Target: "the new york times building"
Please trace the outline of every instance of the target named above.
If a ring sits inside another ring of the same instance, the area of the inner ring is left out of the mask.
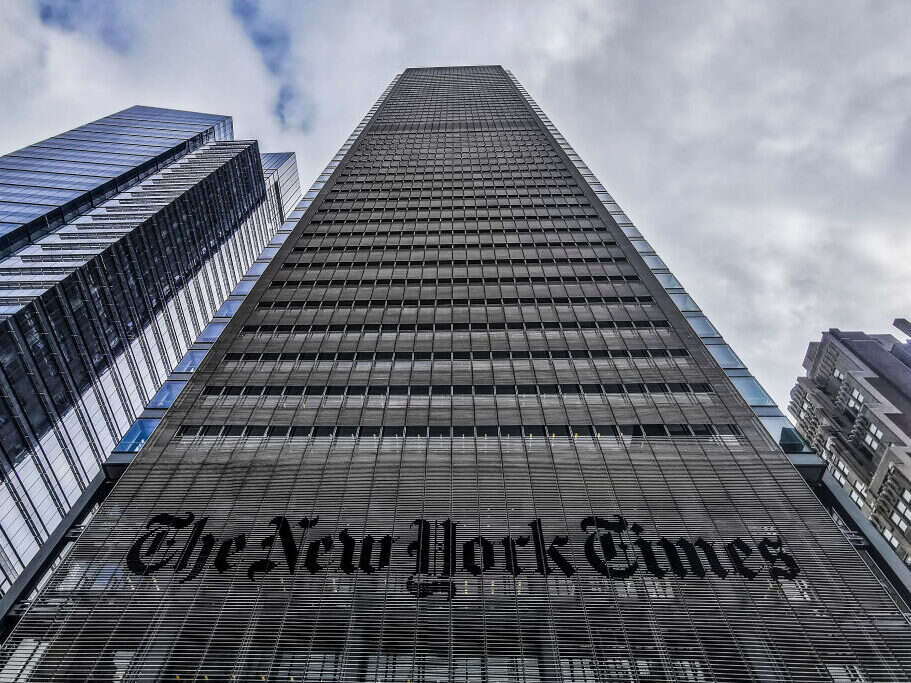
[[[4,646],[0,668],[5,680],[438,681],[905,681],[911,673],[911,629],[905,619],[830,519],[742,396],[746,383],[730,379],[703,340],[706,320],[688,317],[655,272],[662,262],[642,255],[640,235],[515,80],[500,67],[408,69],[393,82],[294,213],[295,227],[176,403]]]

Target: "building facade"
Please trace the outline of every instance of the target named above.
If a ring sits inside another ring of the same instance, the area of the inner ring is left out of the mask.
[[[807,376],[799,378],[791,393],[790,411],[795,417],[799,431],[825,459],[830,476],[846,493],[864,516],[869,518],[905,564],[911,564],[911,343],[886,334],[870,335],[863,332],[829,329],[818,342],[810,343],[803,365]],[[911,333],[911,326],[902,319],[894,321],[906,334]]]
[[[85,516],[108,483],[103,467],[118,444],[148,403],[165,400],[157,392],[280,226],[288,203],[299,199],[295,155],[270,154],[261,159],[256,141],[234,141],[231,117],[144,107],[133,107],[0,158],[0,206],[2,226],[0,269],[0,448],[4,475],[0,493],[0,610],[4,615],[40,575],[75,523]]]
[[[911,628],[781,450],[803,452],[789,425],[613,200],[512,76],[499,66],[410,69],[396,77],[286,222],[277,251],[135,459],[1,650],[0,675],[7,680],[486,681],[905,681],[911,662]]]

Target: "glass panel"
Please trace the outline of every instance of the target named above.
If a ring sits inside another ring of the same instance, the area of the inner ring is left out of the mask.
[[[206,354],[207,350],[190,350],[183,358],[174,369],[175,372],[191,372],[197,368]]]
[[[121,441],[115,448],[115,452],[136,452],[140,450],[159,423],[160,419],[152,419],[144,418],[136,421],[127,432]]]
[[[264,271],[267,265],[266,263],[254,263],[246,274],[246,275],[251,276],[256,276],[261,275]]]
[[[210,323],[200,334],[197,340],[199,342],[215,342],[228,323],[222,323],[218,322],[216,323]]]
[[[682,288],[682,286],[673,274],[669,273],[657,273],[655,275],[661,285],[666,288]]]
[[[171,406],[187,382],[185,381],[166,381],[148,404],[146,408],[155,409],[163,409]]]
[[[752,377],[730,377],[731,381],[749,405],[775,405],[774,402],[766,393],[757,380]]]
[[[696,311],[700,310],[698,306],[692,298],[687,293],[674,293],[670,294],[671,298],[681,311]]]
[[[653,251],[652,247],[647,241],[635,239],[630,241],[635,249],[640,252],[648,252]]]
[[[807,452],[809,449],[789,420],[785,417],[760,417],[762,423],[785,453],[796,453]]]
[[[745,367],[744,365],[729,346],[712,344],[707,346],[707,348],[722,368],[741,368]]]
[[[239,282],[231,293],[234,295],[245,295],[249,293],[252,289],[255,283],[254,281],[243,280]]]
[[[707,318],[703,316],[696,316],[692,317],[687,317],[687,320],[696,333],[701,337],[706,337],[719,336],[718,332]]]
[[[648,267],[652,269],[667,269],[667,266],[659,256],[651,254],[653,255],[643,255],[642,257]]]
[[[215,315],[221,317],[229,317],[236,313],[242,302],[240,301],[235,301],[229,300],[224,302]]]

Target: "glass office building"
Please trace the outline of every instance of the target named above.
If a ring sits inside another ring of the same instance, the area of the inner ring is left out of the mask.
[[[288,205],[300,198],[294,154],[260,155],[256,141],[234,141],[231,117],[137,106],[0,157],[0,450],[4,477],[0,490],[0,608],[2,614],[27,593],[67,537],[74,522],[85,516],[108,483],[102,466],[148,402],[163,401],[159,388],[281,225]]]
[[[786,425],[774,422],[774,439],[761,420],[773,407],[743,365],[721,367],[719,335],[590,172],[508,71],[494,66],[406,70],[392,83],[291,215],[282,243],[154,432],[2,649],[0,675],[8,680],[435,681],[906,681],[911,661],[910,625],[824,511],[782,449]]]

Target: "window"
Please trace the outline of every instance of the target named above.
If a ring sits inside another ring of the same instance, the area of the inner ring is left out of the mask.
[[[874,423],[869,424],[865,435],[864,442],[871,451],[876,451],[882,440],[883,432]]]
[[[808,450],[806,445],[803,440],[788,419],[784,417],[768,417],[760,417],[760,420],[785,453],[799,453]]]
[[[722,344],[711,344],[706,347],[722,368],[741,368],[745,367],[738,357],[729,346]]]
[[[859,412],[863,406],[864,398],[863,394],[856,388],[852,390],[852,393],[847,405],[848,409]]]
[[[155,409],[162,409],[170,407],[186,384],[186,381],[166,381],[152,399],[148,403],[146,408]]]
[[[655,275],[661,285],[666,288],[682,288],[682,286],[673,274],[669,273],[656,273]]]
[[[133,453],[138,452],[158,425],[161,420],[144,418],[145,419],[139,419],[132,425],[118,445],[114,448],[115,452],[129,452]]]
[[[200,334],[196,341],[200,342],[215,342],[228,323],[210,323]]]
[[[229,317],[236,313],[242,302],[238,301],[229,300],[224,302],[218,310],[215,315],[221,317]]]
[[[843,461],[833,452],[829,452],[829,461],[834,467],[829,468],[834,478],[845,488],[851,489],[848,477],[850,471]]]
[[[191,372],[197,368],[208,351],[204,350],[192,350],[187,352],[187,353],[174,369],[174,372]]]
[[[761,405],[766,406],[774,406],[774,403],[759,384],[753,377],[732,377],[731,380],[741,395],[747,402],[751,406]]]
[[[866,496],[866,486],[859,480],[854,482],[853,489],[850,494],[851,499],[860,507],[863,508]]]
[[[670,296],[673,301],[681,311],[699,311],[700,309],[693,299],[687,293],[671,293]]]
[[[241,280],[237,284],[231,294],[236,295],[245,295],[249,293],[252,289],[255,283],[254,281]]]
[[[892,513],[890,519],[903,533],[907,532],[909,525],[911,525],[911,491],[905,489],[901,498],[896,505],[896,511]]]
[[[656,255],[645,254],[647,255],[643,255],[643,259],[648,267],[654,270],[657,269],[666,269],[667,265],[663,262],[661,258]]]
[[[686,319],[699,337],[708,337],[719,336],[717,331],[708,319],[703,316],[693,316]]]

